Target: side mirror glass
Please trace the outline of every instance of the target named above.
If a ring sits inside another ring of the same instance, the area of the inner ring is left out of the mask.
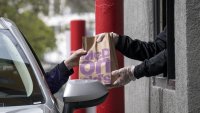
[[[95,106],[103,102],[107,96],[108,95],[108,91],[107,89],[103,84],[96,80],[69,80],[66,85],[64,93],[63,100],[65,104],[64,106],[63,113],[73,113],[73,110],[79,108],[83,108]]]

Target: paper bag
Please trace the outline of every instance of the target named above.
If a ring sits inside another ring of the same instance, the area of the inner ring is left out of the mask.
[[[97,36],[91,37],[84,37],[83,40],[83,45],[85,50],[87,50],[87,54],[86,55],[81,57],[79,63],[79,78],[82,79],[93,79],[98,80],[104,84],[107,85],[111,84],[117,79],[110,76],[112,71],[117,69],[118,67],[118,63],[116,55],[115,48],[113,42],[114,42],[112,37],[107,33],[102,41],[97,43],[96,40],[98,38]]]

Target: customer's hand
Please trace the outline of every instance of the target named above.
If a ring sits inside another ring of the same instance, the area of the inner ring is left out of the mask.
[[[109,35],[113,38],[115,46],[116,46],[116,45],[118,41],[119,35],[113,32],[110,32]],[[96,35],[97,39],[97,43],[102,41],[107,33],[103,33]]]
[[[113,83],[111,87],[113,88],[114,87],[118,87],[123,86],[127,84],[131,81],[135,81],[136,79],[134,75],[134,70],[135,66],[127,66],[129,67],[125,67],[114,71],[112,71],[111,76],[116,77],[118,77],[116,81]]]
[[[73,54],[69,56],[64,62],[64,63],[67,67],[68,68],[70,69],[73,68],[73,67],[78,65],[79,64],[79,60],[82,55],[86,55],[87,52],[86,51],[82,49],[80,49],[76,50],[76,51],[72,53]]]

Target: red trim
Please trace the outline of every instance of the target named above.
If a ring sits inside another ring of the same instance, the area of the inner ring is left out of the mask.
[[[82,48],[82,37],[85,36],[85,21],[83,20],[72,20],[70,24],[71,38],[71,52],[75,51],[76,50]],[[71,79],[76,79],[80,78],[78,76],[78,71],[79,71],[78,67],[74,67],[73,70],[74,68],[74,73],[75,74],[71,75]],[[75,113],[86,113],[86,109],[78,109],[73,112]],[[74,90],[76,90],[75,88]]]
[[[123,10],[123,5],[124,1],[122,0],[96,0],[95,3],[95,7],[96,25],[96,34],[102,33],[105,32],[114,32],[119,34],[123,34],[124,32],[124,22],[123,17],[124,19]],[[124,87],[120,87],[122,88],[118,88],[110,90],[109,95],[104,103],[98,106],[97,107],[97,113],[123,113],[125,112],[124,107]],[[118,57],[118,61],[120,68],[124,66],[124,59],[122,54],[118,52],[117,55]]]

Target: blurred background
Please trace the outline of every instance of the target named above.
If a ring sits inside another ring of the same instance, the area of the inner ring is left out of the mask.
[[[94,22],[95,18],[94,9],[95,0],[0,0],[0,17],[5,17],[15,22],[17,26],[22,32],[31,45],[39,59],[45,71],[49,71],[51,69],[56,65],[60,63],[64,60],[70,55],[71,51],[71,47],[70,42],[71,44],[70,22],[73,20],[85,20],[85,35],[89,36],[94,34],[94,27],[95,23]],[[58,105],[60,111],[62,111],[63,105],[62,98],[64,86],[55,95]]]
[[[86,35],[94,35],[94,0],[81,0],[0,0],[0,16],[8,18],[15,22],[19,28],[24,34],[36,53],[42,63],[43,67],[47,71],[65,59],[70,55],[70,21],[77,19],[82,19],[86,21]]]

